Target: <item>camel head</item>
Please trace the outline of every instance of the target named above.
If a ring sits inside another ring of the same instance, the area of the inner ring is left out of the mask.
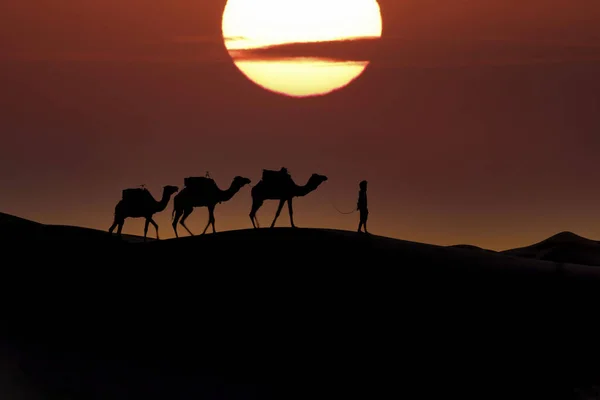
[[[175,186],[168,185],[163,187],[163,192],[166,196],[170,196],[179,191],[179,187]]]
[[[308,182],[316,187],[328,180],[327,176],[322,175],[314,173],[314,174],[311,175]]]
[[[251,181],[249,178],[238,176],[236,176],[233,181],[232,186],[236,186],[240,188],[246,185],[251,183]]]

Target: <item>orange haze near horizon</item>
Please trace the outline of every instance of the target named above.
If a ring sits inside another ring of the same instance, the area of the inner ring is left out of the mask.
[[[258,62],[280,57],[329,57],[340,62],[370,61],[367,69],[351,84],[328,95],[298,99],[267,92],[239,73],[223,41],[222,22],[225,0],[155,0],[103,0],[4,0],[0,14],[0,211],[47,223],[78,225],[107,230],[122,189],[145,184],[157,198],[163,185],[182,185],[184,176],[204,175],[207,169],[223,189],[239,174],[258,182],[262,168],[277,169],[285,165],[301,184],[315,171],[330,177],[317,191],[294,201],[296,224],[301,227],[323,227],[356,230],[357,215],[340,215],[332,205],[346,211],[355,207],[359,181],[369,180],[369,230],[376,234],[441,245],[466,243],[497,250],[528,245],[565,230],[598,240],[600,236],[600,170],[597,166],[600,146],[600,3],[590,0],[529,1],[495,0],[484,1],[380,0],[383,34],[375,43],[358,39],[347,43],[306,43],[299,47],[288,45],[251,55]],[[250,228],[250,187],[245,187],[229,202],[216,206],[217,230]],[[156,217],[163,239],[171,236],[171,204]],[[187,225],[199,234],[208,219],[203,207],[193,212]],[[275,213],[276,202],[269,202],[257,214],[262,225],[268,224]],[[143,221],[127,220],[124,233],[143,234]],[[290,226],[285,209],[277,226]]]

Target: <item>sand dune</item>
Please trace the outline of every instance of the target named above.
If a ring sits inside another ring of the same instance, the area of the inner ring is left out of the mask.
[[[482,248],[478,246],[466,244],[459,244],[457,245],[452,245],[448,247],[450,247],[468,249],[473,250],[484,251],[489,252],[496,253],[496,251]]]
[[[190,240],[195,241],[193,246],[201,246],[206,243],[212,245],[217,236],[221,246],[223,241],[232,241],[231,245],[239,246],[254,245],[264,240],[275,240],[278,245],[289,241],[301,240],[304,244],[308,240],[312,246],[352,247],[357,244],[363,248],[366,244],[370,250],[408,250],[409,246],[415,250],[438,253],[442,258],[456,256],[468,259],[478,259],[482,257],[491,264],[515,264],[505,258],[487,258],[469,253],[455,252],[461,250],[472,250],[500,256],[506,256],[552,262],[562,264],[567,263],[593,266],[600,265],[600,242],[581,237],[571,232],[562,232],[532,245],[498,252],[469,244],[462,244],[443,247],[429,244],[417,243],[372,235],[366,240],[353,232],[330,229],[308,229],[292,230],[284,228],[271,231],[265,230],[256,231],[244,229],[219,233],[215,236],[211,235],[179,238],[175,244],[173,239],[163,240],[159,246],[172,246],[176,248],[183,246],[190,246]],[[61,225],[47,225],[0,212],[0,238],[11,241],[32,240],[44,242],[48,241],[58,245],[57,241],[68,245],[73,242],[83,243],[92,246],[105,246],[107,241],[115,245],[115,236],[111,237],[104,231],[80,227]],[[123,234],[123,243],[143,243],[143,237],[136,235]],[[536,266],[541,267],[542,264],[534,264],[524,261],[518,261],[522,265]],[[151,237],[147,237],[148,243],[156,240]]]
[[[2,339],[21,354],[22,367],[32,386],[68,398],[132,398],[325,399],[349,397],[433,397],[456,395],[462,398],[566,398],[576,389],[597,383],[600,371],[595,361],[600,354],[596,316],[600,290],[599,268],[527,258],[470,248],[439,246],[336,230],[283,228],[233,231],[143,243],[94,240],[69,242],[70,231],[79,236],[80,228],[63,227],[61,241],[24,241],[33,251],[24,256],[17,246],[9,246],[4,256],[20,255],[19,268],[11,268],[9,304],[2,316],[3,326],[9,326]],[[38,226],[17,220],[24,231]]]
[[[0,212],[0,239],[4,240],[17,241],[23,240],[28,241],[32,240],[39,241],[64,242],[84,242],[105,241],[109,239],[106,232],[95,229],[80,227],[61,225],[52,225],[44,224]],[[143,237],[134,235],[124,234],[122,240],[133,243],[143,241]],[[155,239],[148,238],[149,242]]]

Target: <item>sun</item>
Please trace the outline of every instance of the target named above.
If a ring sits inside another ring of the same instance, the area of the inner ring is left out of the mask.
[[[333,42],[367,38],[380,38],[382,33],[382,21],[380,7],[376,0],[228,0],[223,13],[222,30],[225,45],[237,68],[251,81],[263,88],[276,93],[294,97],[304,97],[325,95],[346,86],[363,73],[370,61],[342,60],[324,57],[272,56],[256,56],[256,50],[267,49],[272,46],[302,43]]]

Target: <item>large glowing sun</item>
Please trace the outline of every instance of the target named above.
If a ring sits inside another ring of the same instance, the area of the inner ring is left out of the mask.
[[[273,46],[303,43],[332,42],[366,38],[380,38],[382,33],[382,20],[379,6],[376,0],[228,0],[223,14],[222,29],[225,45],[238,69],[249,79],[256,84],[273,92],[295,97],[302,97],[323,95],[344,87],[361,75],[370,61],[349,61],[323,57],[273,56],[244,56],[262,49],[269,49]]]

